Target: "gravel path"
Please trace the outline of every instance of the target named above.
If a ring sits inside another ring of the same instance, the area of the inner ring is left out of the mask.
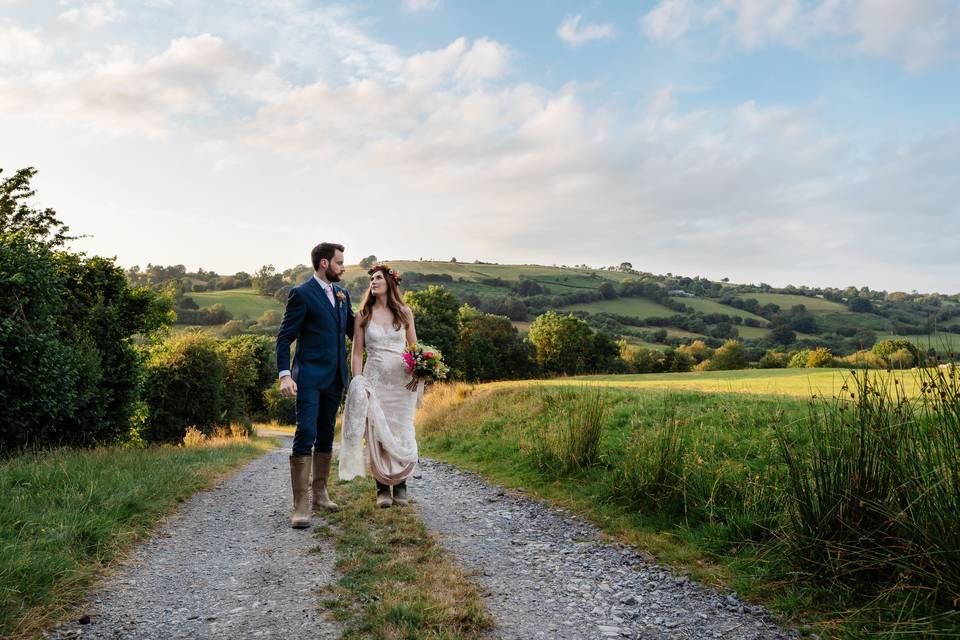
[[[764,639],[795,638],[799,633],[781,629],[765,615],[761,607],[746,604],[733,595],[719,594],[649,562],[629,548],[602,542],[599,529],[553,506],[492,486],[475,475],[437,461],[421,460],[421,478],[410,482],[411,493],[428,528],[440,534],[443,543],[465,567],[478,573],[478,579],[486,590],[485,602],[499,625],[494,637],[509,639],[556,638],[574,639],[613,638],[672,639],[689,638]]]
[[[291,505],[288,458],[292,438],[281,437],[282,446],[252,462],[211,489],[188,499],[176,513],[165,520],[153,535],[120,564],[92,595],[86,609],[90,624],[66,623],[45,634],[46,638],[115,638],[148,639],[189,638],[337,638],[341,630],[320,611],[318,589],[333,580],[334,550],[312,536],[311,530],[293,530],[287,522]]]

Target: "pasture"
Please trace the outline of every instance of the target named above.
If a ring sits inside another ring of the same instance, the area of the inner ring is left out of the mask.
[[[602,300],[594,302],[571,305],[559,308],[557,312],[564,313],[575,311],[584,311],[590,313],[608,313],[641,318],[653,316],[663,317],[675,315],[677,312],[657,303],[645,298],[618,298],[609,300]]]
[[[798,295],[770,293],[751,293],[743,293],[738,296],[742,299],[754,298],[762,305],[770,303],[777,304],[782,310],[789,310],[792,306],[800,304],[804,305],[809,312],[816,313],[823,312],[850,313],[844,305],[823,299]]]
[[[674,297],[673,299],[695,310],[707,314],[723,314],[731,316],[738,316],[742,318],[751,318],[760,322],[766,325],[767,321],[766,319],[756,314],[704,298]]]
[[[222,304],[232,315],[234,319],[248,319],[255,320],[262,315],[264,311],[271,310],[283,311],[284,305],[273,297],[260,296],[251,288],[191,293],[187,294],[201,307],[209,307],[215,304]]]
[[[852,375],[849,369],[795,369],[755,369],[677,373],[578,376],[567,378],[505,383],[490,383],[494,385],[516,385],[521,384],[547,386],[600,386],[639,390],[653,389],[679,391],[694,391],[708,393],[725,393],[809,398],[815,395],[830,398],[839,394]],[[900,385],[912,396],[916,396],[920,390],[912,370],[897,372],[878,371],[874,374],[885,387]]]

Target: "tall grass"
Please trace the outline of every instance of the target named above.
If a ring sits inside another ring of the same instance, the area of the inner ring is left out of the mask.
[[[544,403],[551,406],[552,423],[545,429],[536,429],[529,432],[524,448],[543,472],[559,477],[567,476],[595,465],[599,460],[600,441],[607,411],[607,404],[601,389],[563,389],[556,393],[557,398],[547,398]]]
[[[789,473],[790,520],[783,537],[794,550],[793,557],[815,575],[846,589],[853,588],[874,598],[865,608],[892,620],[900,633],[927,633],[936,628],[936,617],[956,617],[960,601],[960,386],[956,369],[919,369],[920,398],[909,398],[898,381],[884,384],[867,372],[851,374],[842,396],[812,406],[798,433],[781,425],[775,432]]]
[[[449,393],[442,409],[432,408],[420,442],[425,453],[458,462],[507,483],[520,485],[576,505],[600,523],[697,573],[705,562],[726,567],[712,574],[791,612],[831,620],[832,635],[960,635],[960,382],[957,370],[916,370],[916,381],[882,372],[853,372],[838,385],[835,398],[815,393],[805,401],[740,395],[588,388],[479,386],[457,398]]]

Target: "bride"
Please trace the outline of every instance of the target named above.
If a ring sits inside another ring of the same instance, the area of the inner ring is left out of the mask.
[[[399,285],[401,279],[399,273],[387,265],[378,264],[369,269],[370,283],[355,319],[351,361],[353,374],[344,411],[341,447],[339,461],[339,476],[342,481],[365,475],[366,465],[377,482],[377,505],[382,508],[408,505],[406,479],[413,473],[418,458],[413,419],[422,384],[418,393],[412,392],[406,386],[411,380],[403,359],[404,348],[417,342],[413,313],[402,301]],[[364,349],[367,356],[365,364],[363,360]]]

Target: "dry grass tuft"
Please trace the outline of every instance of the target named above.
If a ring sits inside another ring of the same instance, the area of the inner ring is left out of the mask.
[[[345,622],[344,638],[381,638],[387,640],[411,638],[438,639],[470,639],[482,637],[492,626],[492,620],[485,610],[477,587],[466,572],[456,565],[421,522],[414,509],[377,509],[374,504],[375,488],[371,480],[358,480],[340,486],[335,494],[342,511],[329,516],[330,526],[318,527],[318,534],[333,536],[338,556],[337,566],[344,576],[330,591],[331,598],[325,602],[334,616]]]

